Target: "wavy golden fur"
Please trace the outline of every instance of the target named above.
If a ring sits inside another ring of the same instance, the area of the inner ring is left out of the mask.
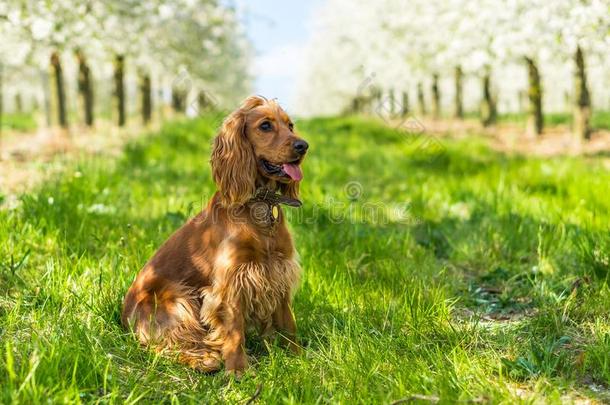
[[[268,222],[252,217],[253,196],[258,188],[263,187],[279,192],[290,198],[298,198],[298,183],[301,176],[300,166],[308,144],[295,134],[291,120],[276,102],[256,96],[245,100],[240,107],[226,118],[215,140],[211,159],[212,173],[218,189],[206,208],[177,231],[164,243],[136,277],[124,300],[122,319],[124,325],[132,330],[142,344],[178,352],[180,361],[202,371],[217,371],[224,360],[226,372],[240,375],[248,365],[245,350],[245,333],[248,328],[257,329],[266,338],[279,331],[281,342],[297,352],[299,348],[295,341],[296,326],[291,307],[291,298],[299,278],[300,268],[295,259],[295,250],[280,207],[277,219]]]

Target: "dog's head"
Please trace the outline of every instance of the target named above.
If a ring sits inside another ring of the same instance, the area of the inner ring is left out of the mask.
[[[251,96],[244,101],[241,106],[226,118],[214,142],[211,163],[213,176],[225,204],[243,204],[251,198],[258,186],[266,186],[292,198],[298,198],[298,185],[303,176],[300,165],[308,149],[308,144],[295,133],[293,123],[277,102],[258,96]]]

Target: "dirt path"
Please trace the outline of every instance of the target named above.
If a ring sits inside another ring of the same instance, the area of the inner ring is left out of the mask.
[[[157,129],[159,125],[153,125],[147,128],[140,125],[133,125],[120,129],[109,123],[100,123],[93,129],[82,127],[74,127],[68,131],[57,128],[47,128],[41,129],[34,133],[21,133],[17,132],[3,133],[0,142],[0,196],[5,196],[0,204],[9,204],[16,199],[18,194],[41,182],[48,176],[59,171],[71,160],[85,156],[94,155],[118,156],[125,143],[144,133]]]
[[[489,137],[490,145],[493,149],[504,152],[548,157],[553,156],[572,156],[581,155],[602,157],[610,169],[610,130],[596,130],[589,141],[584,141],[574,138],[567,126],[563,125],[546,128],[542,136],[532,137],[527,135],[522,125],[504,123],[488,128],[483,128],[478,121],[474,120],[457,121],[453,120],[422,120],[421,125],[426,133],[443,137],[462,138],[475,134],[482,134]]]

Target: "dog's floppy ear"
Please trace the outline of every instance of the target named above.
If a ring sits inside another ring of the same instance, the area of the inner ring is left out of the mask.
[[[248,110],[244,108],[245,104],[229,115],[224,121],[219,132],[214,141],[211,162],[213,178],[220,192],[224,205],[237,204],[243,204],[252,197],[255,191],[256,167],[256,161],[252,147],[246,136],[246,117]]]

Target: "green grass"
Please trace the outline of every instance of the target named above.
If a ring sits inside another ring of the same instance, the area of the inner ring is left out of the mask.
[[[564,125],[570,125],[572,120],[572,115],[569,113],[544,113],[544,121],[545,125],[551,126]],[[500,114],[498,118],[498,122],[503,123],[517,123],[524,124],[527,119],[527,113],[506,113],[504,114]],[[597,123],[596,117],[604,117],[605,112],[596,112],[592,118],[592,124]]]
[[[34,130],[37,126],[35,116],[33,113],[13,113],[9,114],[3,114],[1,118],[1,126],[0,130],[12,130],[22,132],[26,132]]]
[[[600,111],[598,112],[594,112],[591,119],[591,124],[593,128],[602,129],[606,129],[610,130],[610,111]]]
[[[386,403],[415,394],[437,396],[444,404],[470,400],[511,403],[518,401],[517,389],[548,402],[562,403],[562,395],[601,397],[587,388],[592,384],[607,390],[610,383],[610,264],[610,175],[600,159],[507,157],[492,151],[479,139],[451,141],[409,137],[369,120],[351,118],[306,120],[296,124],[311,145],[302,188],[303,208],[288,211],[304,274],[294,305],[304,355],[296,357],[273,345],[267,351],[254,336],[247,345],[256,360],[241,382],[227,381],[222,374],[201,375],[139,346],[119,325],[121,300],[134,275],[167,236],[201,208],[214,190],[207,161],[215,124],[208,120],[175,123],[128,146],[119,160],[84,159],[36,190],[22,196],[18,207],[0,211],[0,402],[51,402],[244,403],[260,387],[260,403]]]
[[[572,115],[569,113],[548,113],[544,115],[544,124],[551,127],[559,125],[571,125],[572,119]],[[594,111],[591,118],[591,128],[598,129],[610,130],[610,111]],[[508,113],[506,114],[501,114],[498,118],[498,122],[503,123],[516,123],[525,124],[527,116],[525,113]]]

